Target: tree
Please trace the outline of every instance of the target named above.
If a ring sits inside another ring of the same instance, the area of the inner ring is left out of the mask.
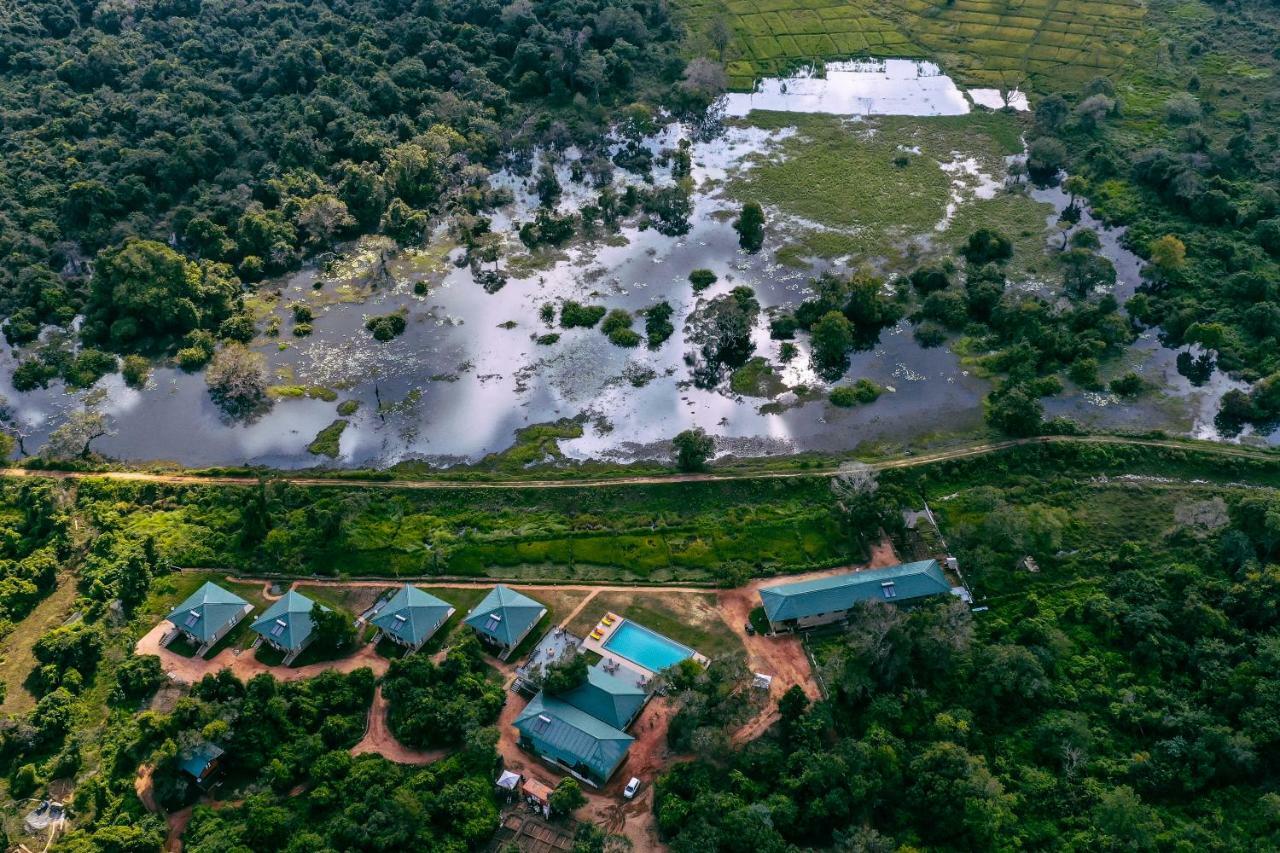
[[[763,209],[759,203],[754,201],[749,201],[744,204],[740,214],[733,224],[734,229],[738,232],[740,245],[749,252],[758,252],[763,244],[765,219]]]
[[[586,798],[582,791],[580,783],[574,778],[566,776],[549,795],[549,804],[554,815],[560,817],[565,817],[569,816],[586,804]]]
[[[585,655],[570,652],[562,659],[546,666],[542,686],[544,691],[549,695],[556,696],[570,691],[584,683],[587,679],[588,675],[587,659]]]
[[[205,378],[211,398],[227,415],[237,418],[248,417],[264,409],[268,404],[265,359],[260,355],[237,343],[225,347],[215,355],[206,372]]]
[[[346,652],[354,645],[356,636],[355,628],[352,619],[346,614],[334,609],[317,606],[312,609],[311,615],[315,637],[311,645],[323,654],[332,655]]]
[[[722,65],[706,58],[696,58],[686,65],[680,90],[699,107],[704,107],[724,92],[728,84],[728,80]]]
[[[988,423],[1004,432],[1014,436],[1029,436],[1038,434],[1043,425],[1043,408],[1038,399],[1025,385],[1006,381],[995,391],[988,395],[985,410],[985,416]]]
[[[1012,242],[1004,235],[992,229],[981,228],[970,235],[960,251],[970,264],[979,266],[984,264],[1004,262],[1013,256]]]
[[[1149,246],[1150,266],[1151,275],[1157,282],[1168,283],[1176,280],[1185,266],[1186,260],[1186,245],[1174,235],[1165,235],[1152,241]]]
[[[1032,178],[1040,182],[1051,182],[1067,164],[1067,153],[1065,145],[1059,140],[1053,137],[1043,136],[1034,140],[1028,148],[1027,169]]]
[[[86,312],[84,335],[87,340],[108,343],[116,348],[150,344],[155,339],[177,337],[199,328],[215,328],[230,312],[239,284],[226,265],[207,262],[197,265],[162,243],[132,238],[118,247],[102,250],[96,259]]]
[[[852,326],[841,311],[830,311],[823,315],[811,328],[811,337],[813,360],[819,371],[827,375],[837,375],[843,371],[847,364],[847,354],[854,344],[854,334]]]
[[[1063,266],[1063,283],[1065,292],[1073,299],[1084,299],[1097,289],[1113,287],[1116,281],[1116,270],[1110,260],[1083,249],[1071,249],[1060,255]]]
[[[672,443],[677,453],[676,462],[679,470],[689,472],[703,470],[714,452],[715,446],[714,439],[706,434],[704,430],[699,427],[683,431],[674,437]]]
[[[72,412],[64,423],[52,431],[39,454],[46,458],[56,460],[69,460],[86,458],[90,455],[91,444],[95,439],[114,434],[107,416],[94,410],[86,409]]]
[[[719,60],[723,62],[726,49],[733,39],[733,31],[724,17],[717,17],[712,21],[708,31],[708,38],[713,47],[717,50]]]

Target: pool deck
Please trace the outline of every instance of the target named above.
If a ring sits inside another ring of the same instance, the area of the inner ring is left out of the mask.
[[[639,672],[648,679],[658,674],[639,663],[621,655],[614,651],[605,648],[605,644],[625,621],[629,621],[684,648],[688,647],[642,625],[642,624],[610,612],[601,618],[593,629],[582,642],[582,648],[592,651],[602,656],[605,661],[616,661],[631,669]],[[693,653],[693,659],[705,668],[709,664],[709,660],[695,650],[690,649]],[[605,624],[605,619],[610,619],[612,624]],[[601,633],[598,639],[593,636],[597,632]]]

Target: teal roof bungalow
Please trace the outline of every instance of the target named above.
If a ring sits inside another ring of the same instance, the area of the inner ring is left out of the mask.
[[[491,648],[500,659],[505,660],[537,624],[547,612],[546,606],[504,585],[497,585],[465,617],[465,623],[473,629],[481,641]]]
[[[412,585],[404,584],[370,620],[379,630],[379,638],[386,638],[413,651],[420,649],[455,612],[455,608],[446,602]]]
[[[264,614],[251,625],[252,629],[270,646],[287,654],[285,661],[287,666],[314,638],[314,623],[311,615],[315,602],[293,590],[289,591],[268,608]]]
[[[645,687],[645,676],[616,662],[602,661],[587,669],[587,681],[555,698],[619,730],[627,730],[648,701],[650,694]]]
[[[177,633],[182,635],[199,648],[201,655],[224,637],[253,609],[249,602],[213,583],[206,582],[186,599],[169,613],[166,619],[174,625]]]
[[[561,767],[592,786],[603,786],[625,760],[634,738],[624,732],[565,702],[539,693],[525,708],[513,723],[520,734],[519,745],[546,761]]]
[[[828,577],[761,588],[759,592],[765,613],[773,631],[794,631],[847,620],[856,604],[865,601],[884,601],[896,604],[908,603],[926,597],[950,593],[951,588],[937,560],[926,560],[882,568],[844,573]]]
[[[214,744],[206,742],[202,742],[189,750],[179,754],[179,769],[189,775],[202,787],[206,787],[214,774],[217,770],[220,759],[225,753],[223,749]]]

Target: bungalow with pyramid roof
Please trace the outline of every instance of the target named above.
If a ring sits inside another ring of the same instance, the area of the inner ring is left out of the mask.
[[[446,602],[412,585],[404,584],[370,620],[379,630],[379,639],[384,637],[413,651],[422,647],[455,612],[455,608]]]
[[[242,598],[211,582],[206,582],[165,617],[180,634],[199,649],[197,656],[202,655],[228,633],[247,615],[253,610],[252,605]]]
[[[287,654],[283,664],[287,665],[302,652],[314,638],[314,622],[311,614],[316,602],[290,589],[266,611],[251,627],[270,646]],[[328,610],[320,604],[322,610]]]
[[[465,618],[465,623],[473,629],[481,641],[491,648],[500,659],[505,660],[537,624],[547,612],[546,607],[534,600],[504,585],[497,585],[489,593]]]

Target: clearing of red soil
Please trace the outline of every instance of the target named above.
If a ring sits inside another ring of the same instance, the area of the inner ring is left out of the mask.
[[[365,736],[349,750],[353,756],[365,754],[376,754],[398,764],[419,766],[435,762],[445,757],[449,751],[444,749],[425,751],[412,749],[399,742],[391,732],[387,722],[387,704],[380,685],[375,691],[369,714],[368,723]]]
[[[635,851],[658,851],[667,849],[658,837],[653,814],[653,781],[662,769],[680,757],[671,753],[666,744],[667,727],[675,710],[667,698],[655,697],[645,708],[628,733],[636,739],[625,762],[606,786],[598,789],[582,785],[588,804],[575,816],[599,825],[610,833],[624,835],[631,841]],[[508,696],[498,722],[499,734],[498,748],[507,769],[537,780],[554,788],[567,774],[548,765],[518,746],[514,721],[527,704],[527,699],[512,692]],[[628,801],[623,799],[622,790],[633,775],[644,783],[635,799]]]
[[[205,676],[227,669],[244,682],[261,673],[269,673],[279,680],[288,681],[310,678],[330,670],[346,674],[363,667],[371,668],[376,676],[382,676],[387,670],[390,661],[376,653],[373,644],[364,644],[350,657],[296,667],[274,666],[261,663],[248,650],[237,655],[237,650],[227,648],[211,659],[185,657],[160,646],[160,641],[170,626],[168,622],[162,621],[136,643],[135,653],[139,655],[158,655],[163,669],[173,680],[187,684],[194,684]]]

